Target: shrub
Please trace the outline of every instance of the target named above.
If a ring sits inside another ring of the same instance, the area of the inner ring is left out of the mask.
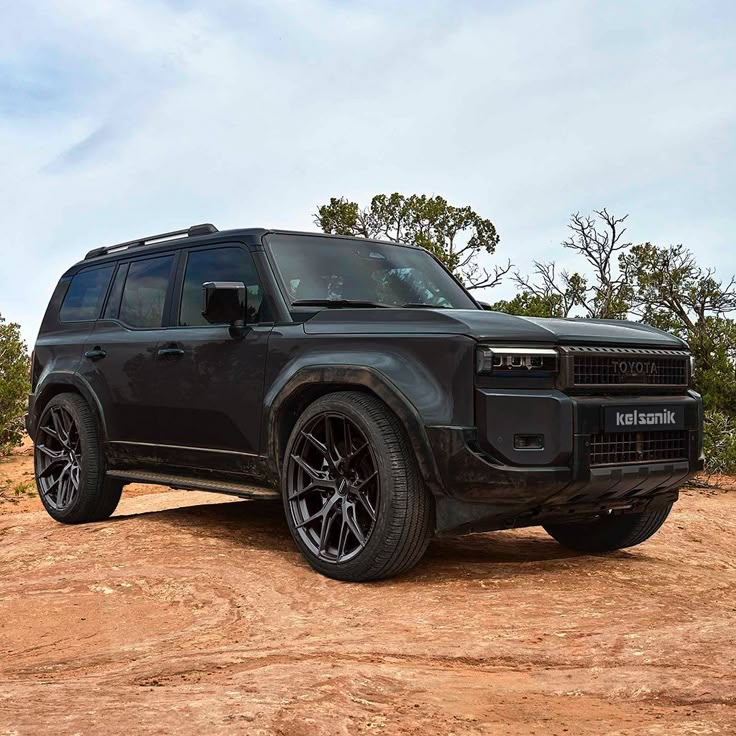
[[[704,443],[706,470],[709,474],[731,474],[736,473],[736,423],[732,417],[722,411],[710,410],[705,413],[705,424]]]
[[[28,370],[29,362],[26,346],[20,335],[20,326],[15,323],[7,323],[0,315],[0,456],[7,454],[13,446],[20,444],[24,433],[23,421],[29,384]]]

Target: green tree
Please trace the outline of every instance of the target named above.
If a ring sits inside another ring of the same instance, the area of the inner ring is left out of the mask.
[[[497,303],[492,307],[498,311],[525,316],[567,318],[575,307],[584,303],[587,287],[587,280],[580,273],[570,273],[564,270],[558,273],[556,263],[534,261],[535,270],[533,277],[524,277],[517,271],[512,277],[521,291],[510,301]]]
[[[23,419],[26,398],[29,390],[29,380],[28,376],[29,362],[26,345],[21,338],[19,325],[15,323],[7,323],[0,315],[0,455],[7,454],[12,447],[20,443],[23,435]]]
[[[499,241],[496,229],[491,220],[483,218],[468,206],[458,207],[451,205],[442,197],[393,193],[375,195],[367,207],[360,207],[358,203],[342,198],[331,198],[328,204],[320,206],[315,216],[315,223],[326,233],[380,239],[414,244],[429,250],[471,289],[488,288],[497,285],[511,268],[511,263],[488,270],[479,264],[478,256],[482,253],[494,254]]]
[[[731,474],[736,470],[736,423],[732,416],[716,409],[707,411],[705,416],[704,429],[704,449],[706,460],[706,471],[710,474]]]
[[[490,305],[492,310],[518,316],[537,317],[563,317],[567,316],[566,310],[561,297],[556,294],[535,294],[528,291],[523,291],[509,300],[501,300]]]
[[[631,285],[632,293],[631,311],[644,322],[679,335],[688,342],[695,359],[695,386],[703,394],[707,409],[720,410],[736,417],[736,323],[728,316],[736,311],[736,279],[724,282],[716,278],[715,270],[698,265],[692,253],[682,245],[663,247],[645,243],[633,247],[619,259]]]

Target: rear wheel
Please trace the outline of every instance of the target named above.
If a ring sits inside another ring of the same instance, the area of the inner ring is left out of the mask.
[[[669,515],[672,503],[662,508],[654,511],[612,516],[607,516],[586,522],[582,522],[544,525],[544,529],[562,545],[576,551],[587,552],[608,552],[637,545],[649,539],[662,525]]]
[[[377,398],[357,392],[339,392],[320,398],[307,408],[294,427],[287,448],[282,470],[282,487],[287,520],[296,544],[314,569],[332,578],[353,581],[377,580],[398,574],[414,566],[426,550],[433,528],[433,502],[419,475],[412,449],[398,420]]]
[[[85,400],[79,395],[66,393],[55,396],[44,409],[39,420],[34,451],[35,477],[40,498],[47,511],[55,520],[65,523],[79,523],[102,520],[109,517],[114,511],[119,501],[123,486],[122,482],[104,479],[104,461],[96,418]]]

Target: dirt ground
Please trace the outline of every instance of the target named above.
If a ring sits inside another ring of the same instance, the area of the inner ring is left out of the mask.
[[[46,516],[32,492],[29,449],[0,464],[0,735],[35,734],[365,734],[537,734],[541,736],[623,734],[736,734],[736,493],[687,491],[659,535],[640,548],[604,557],[569,554],[537,528],[433,542],[421,566],[400,579],[369,585],[340,584],[312,573],[292,545],[279,505],[263,501],[238,501],[215,495],[135,487],[126,492],[115,517],[104,523],[65,528]]]

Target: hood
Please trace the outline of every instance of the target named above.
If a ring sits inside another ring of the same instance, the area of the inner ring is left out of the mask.
[[[581,344],[639,346],[680,349],[686,347],[686,343],[673,335],[640,323],[616,320],[564,319],[520,317],[503,313],[478,310],[405,309],[322,309],[303,325],[308,334],[438,334],[464,335],[480,341],[492,341],[549,344]]]

